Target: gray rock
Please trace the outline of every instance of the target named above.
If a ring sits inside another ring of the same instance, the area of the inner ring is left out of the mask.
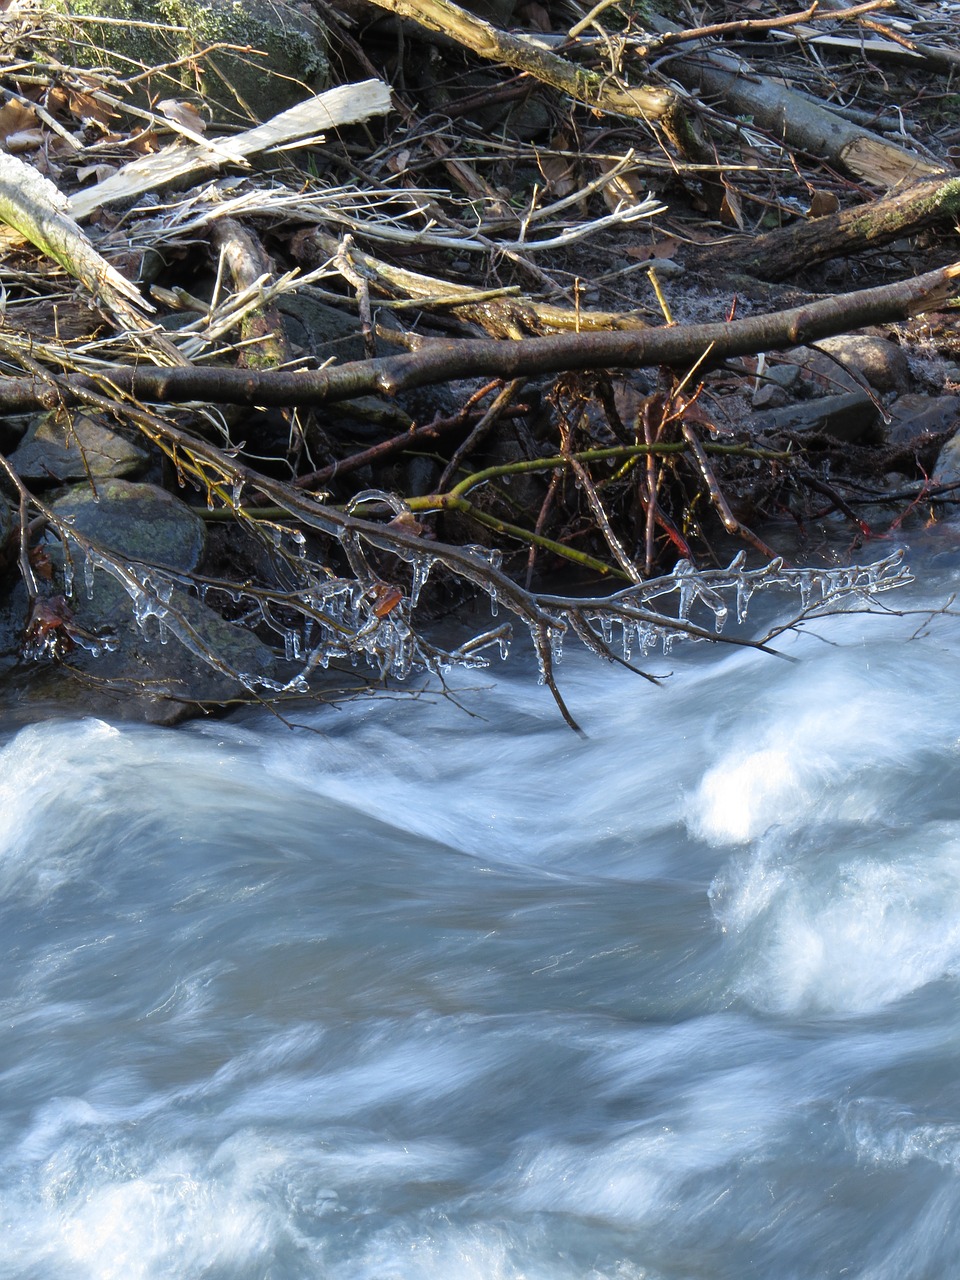
[[[36,418],[36,412],[24,414],[8,414],[0,417],[0,452],[9,455],[32,426]]]
[[[866,441],[876,438],[880,411],[871,399],[863,390],[791,404],[785,407],[757,412],[749,420],[750,429],[758,433],[773,430],[817,431],[826,433],[838,440],[851,443]]]
[[[71,415],[65,412],[56,411],[43,415],[33,426],[8,460],[23,480],[47,482],[51,484],[83,480],[91,476],[95,480],[111,477],[124,477],[142,473],[149,461],[146,452],[82,411]]]
[[[22,653],[23,632],[28,602],[26,589],[23,585],[18,571],[19,539],[19,507],[0,493],[0,672],[4,677],[19,664]]]
[[[788,358],[784,362],[777,364],[767,363],[763,376],[765,385],[776,385],[788,391],[794,389],[798,384],[801,373],[801,365]]]
[[[188,572],[197,568],[204,551],[205,533],[202,520],[177,498],[157,486],[109,478],[94,491],[88,484],[75,486],[51,505],[58,518],[119,556]]]
[[[364,342],[360,323],[357,318],[303,293],[286,295],[277,301],[286,340],[301,354],[308,354],[321,361],[334,360],[340,363],[363,359],[365,355]]]
[[[932,483],[936,485],[948,485],[960,482],[960,432],[957,433],[944,446],[940,451],[932,477]]]
[[[808,366],[811,371],[823,379],[828,386],[831,382],[852,387],[858,385],[857,376],[879,392],[904,391],[910,386],[910,374],[907,356],[898,345],[884,338],[872,335],[855,334],[823,339],[816,344],[821,353],[815,353]],[[845,379],[843,370],[848,370],[854,377]]]
[[[184,587],[174,586],[166,606],[148,591],[140,600],[140,623],[134,596],[113,574],[99,567],[92,574],[85,572],[83,551],[71,541],[74,576],[71,629],[85,640],[65,657],[64,664],[40,667],[26,694],[32,701],[69,706],[70,710],[128,716],[169,724],[195,713],[198,704],[224,704],[244,694],[244,685],[231,672],[282,678],[275,654],[247,629],[227,622]],[[88,485],[75,487],[53,504],[54,514],[125,565],[160,565],[185,574],[198,568],[206,545],[203,522],[177,498],[154,486],[109,478],[99,485],[97,498]],[[51,533],[49,552],[62,577],[63,552]],[[213,654],[221,669],[214,669],[202,654]],[[169,610],[164,626],[156,615]]]
[[[898,398],[890,408],[891,420],[885,431],[886,443],[895,446],[907,446],[927,435],[935,435],[955,428],[960,422],[960,396],[952,395],[934,396],[912,393]]]
[[[787,391],[783,386],[773,383],[765,382],[752,394],[751,403],[756,410],[781,408],[788,404],[790,398]]]

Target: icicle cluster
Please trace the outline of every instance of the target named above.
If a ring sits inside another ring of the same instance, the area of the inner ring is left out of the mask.
[[[413,613],[436,565],[478,586],[487,596],[493,617],[502,606],[529,629],[539,661],[541,681],[552,684],[553,670],[562,660],[564,640],[571,632],[598,655],[612,659],[618,652],[628,662],[657,650],[667,654],[678,639],[707,640],[720,634],[731,615],[742,623],[757,592],[786,589],[799,597],[801,617],[838,609],[847,600],[862,602],[911,580],[899,552],[869,565],[816,569],[791,569],[778,559],[759,569],[747,569],[742,553],[724,570],[701,571],[683,560],[669,574],[600,598],[563,597],[526,592],[501,573],[501,552],[480,546],[455,548],[409,536],[392,543],[380,533],[391,526],[373,526],[358,520],[342,529],[340,539],[352,577],[338,577],[308,555],[306,537],[297,529],[264,521],[259,527],[269,546],[282,555],[293,585],[285,589],[197,582],[190,576],[121,558],[86,541],[70,528],[60,530],[70,552],[64,556],[64,594],[76,591],[74,561],[80,564],[85,591],[92,596],[97,572],[107,574],[122,586],[131,600],[133,618],[144,636],[166,645],[171,636],[198,659],[250,689],[274,693],[307,692],[311,675],[337,661],[359,662],[402,681],[416,668],[444,671],[454,666],[486,666],[493,651],[505,660],[511,645],[511,625],[505,622],[452,650],[437,648],[413,625]],[[274,638],[275,647],[296,670],[287,680],[276,680],[264,673],[233,670],[208,642],[185,600],[190,592],[209,604],[211,591],[232,600],[237,613],[232,620]],[[389,550],[409,567],[403,585],[382,580],[370,559],[370,544]],[[373,489],[357,495],[351,507],[385,506],[397,518],[411,515],[401,500]]]

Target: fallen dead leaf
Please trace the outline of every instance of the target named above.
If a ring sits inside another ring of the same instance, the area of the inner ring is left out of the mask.
[[[157,109],[168,119],[195,133],[203,134],[208,124],[189,101],[167,99],[157,103]]]
[[[724,184],[724,196],[721,203],[719,216],[722,224],[729,226],[735,226],[740,230],[744,229],[744,223],[741,200],[737,191],[732,186]]]
[[[562,198],[574,192],[578,186],[576,161],[571,157],[548,153],[538,156],[538,166],[546,183],[545,192],[556,198]]]
[[[664,237],[664,238],[646,245],[629,246],[625,251],[628,257],[641,261],[664,259],[673,259],[682,242],[677,237]]]
[[[33,108],[16,100],[8,100],[0,109],[0,143],[5,143],[10,136],[18,133],[36,128],[38,124],[38,118]]]
[[[92,177],[98,182],[102,181],[117,171],[117,166],[102,163],[79,167],[77,170],[77,180],[81,183]]]
[[[44,131],[39,128],[31,128],[8,134],[5,140],[5,148],[9,154],[20,154],[35,150],[43,144],[44,138]]]
[[[838,212],[840,205],[837,197],[832,191],[814,190],[811,195],[810,205],[808,214],[810,218],[820,217]]]
[[[636,171],[627,170],[616,175],[602,190],[603,199],[609,208],[614,211],[625,206],[633,207],[641,203],[648,195],[642,180]],[[604,159],[597,162],[602,173],[609,173],[618,162]]]

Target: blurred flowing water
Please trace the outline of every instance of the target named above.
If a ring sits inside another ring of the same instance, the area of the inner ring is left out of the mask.
[[[572,736],[536,679],[511,665],[454,680],[464,711],[443,696],[372,700],[300,713],[295,731],[264,714],[168,731],[83,720],[9,729],[0,742],[0,1275],[24,1280],[695,1280],[755,1277],[938,1278],[953,1273],[960,1244],[960,619],[850,615],[781,643],[796,664],[737,649],[683,648],[651,667],[675,672],[664,690],[570,653],[561,668],[563,690],[591,737]],[[911,554],[924,579],[886,604],[936,608],[957,585],[956,554]]]

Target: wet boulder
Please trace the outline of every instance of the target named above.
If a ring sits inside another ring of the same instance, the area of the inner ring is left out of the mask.
[[[51,485],[91,478],[95,481],[111,477],[128,477],[143,473],[149,463],[145,451],[88,413],[53,411],[41,416],[28,431],[9,458],[10,464],[25,482]]]
[[[901,347],[888,339],[873,334],[849,334],[819,340],[817,346],[820,353],[811,363],[811,370],[829,383],[834,381],[846,386],[842,371],[849,372],[853,387],[860,379],[879,393],[904,392],[910,385],[911,379],[907,356]]]
[[[93,490],[89,485],[74,486],[52,504],[53,515],[68,531],[66,554],[54,533],[48,533],[47,550],[55,569],[53,585],[62,595],[51,594],[45,607],[62,610],[62,643],[59,662],[41,667],[28,692],[31,700],[69,705],[71,711],[129,716],[169,724],[196,713],[198,706],[227,703],[246,694],[245,677],[281,678],[275,653],[247,629],[225,620],[190,590],[189,575],[199,567],[205,548],[204,522],[180,500],[156,486],[109,479]],[[55,649],[57,616],[48,624]]]

